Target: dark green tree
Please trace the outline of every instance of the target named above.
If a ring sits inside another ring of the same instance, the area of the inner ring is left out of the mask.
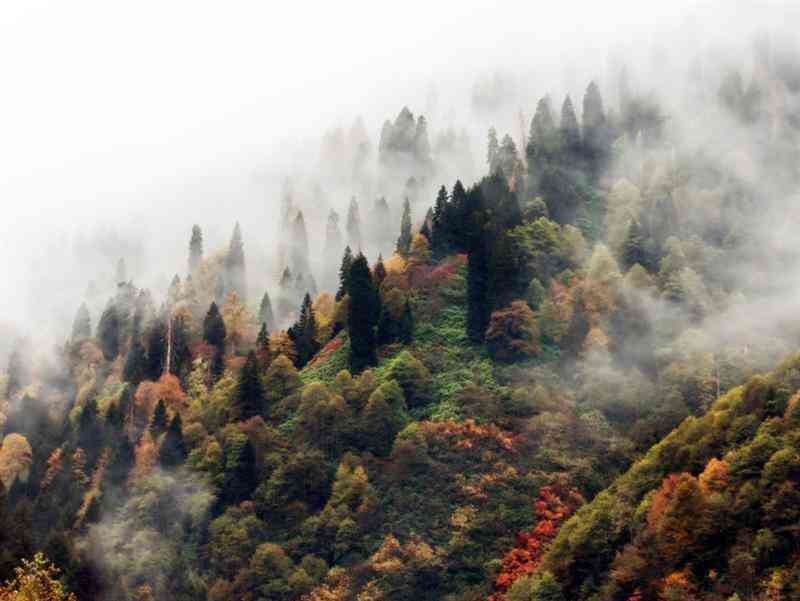
[[[350,283],[350,271],[353,261],[353,256],[350,246],[346,246],[342,259],[339,275],[340,284],[336,294],[336,301],[340,300],[349,293]]]
[[[225,260],[225,275],[226,291],[235,291],[242,302],[246,302],[246,294],[247,290],[246,281],[245,258],[241,230],[238,221],[235,225],[228,251]]]
[[[79,447],[83,448],[89,458],[93,458],[97,456],[102,442],[102,427],[98,418],[98,409],[96,397],[86,402],[81,411],[80,417],[78,421],[78,438],[77,443]]]
[[[123,369],[123,379],[131,384],[135,388],[146,377],[147,365],[147,358],[145,350],[142,344],[138,333],[134,332],[130,346]]]
[[[645,250],[645,242],[643,233],[640,223],[635,219],[631,219],[628,228],[622,251],[622,263],[626,270],[631,268],[633,265],[638,264],[645,267],[647,263],[647,258]]]
[[[149,428],[154,439],[166,430],[168,417],[167,414],[166,405],[163,399],[159,399],[154,410],[150,423]]]
[[[400,324],[400,330],[399,334],[401,342],[407,345],[411,343],[413,338],[413,330],[414,326],[413,313],[408,299],[406,299],[402,320]]]
[[[440,258],[449,253],[451,245],[450,242],[448,215],[448,192],[443,184],[439,190],[435,201],[432,219],[432,223],[431,234],[432,238],[431,243],[432,250],[436,258]]]
[[[375,305],[376,294],[374,285],[367,261],[364,255],[360,253],[353,261],[350,269],[349,286],[350,300],[348,306],[348,331],[350,339],[350,367],[352,372],[360,372],[365,368],[376,363],[375,343],[375,327],[377,320],[377,313]]]
[[[208,311],[204,319],[203,330],[204,341],[220,350],[224,350],[224,346],[226,334],[225,325],[224,321],[215,302],[212,302]]]
[[[483,341],[485,332],[489,322],[489,318],[492,310],[489,298],[489,266],[488,255],[485,242],[479,240],[468,254],[467,289],[467,336],[474,342],[479,343]]]
[[[182,422],[180,414],[176,413],[169,425],[160,448],[159,457],[161,466],[168,469],[177,467],[183,464],[187,457],[187,451],[183,436],[182,426]]]
[[[317,328],[316,319],[313,310],[310,296],[307,292],[304,297],[300,312],[298,319],[287,331],[287,333],[294,343],[297,354],[296,368],[302,369],[320,349],[319,344],[316,339],[317,333]]]
[[[115,439],[116,444],[112,453],[110,462],[107,469],[107,473],[110,481],[114,486],[119,487],[124,485],[128,478],[129,473],[135,462],[135,451],[134,447],[125,433]]]
[[[82,303],[79,308],[73,321],[72,334],[72,342],[91,337],[91,321],[88,309],[85,303]]]
[[[189,247],[188,272],[190,274],[194,273],[197,268],[200,264],[203,258],[203,237],[201,227],[195,224],[192,228],[192,230]]]
[[[396,250],[398,254],[405,257],[409,255],[412,239],[411,226],[412,228],[409,198],[405,198],[403,206],[403,212],[401,220],[400,233],[396,245]]]
[[[268,331],[275,331],[275,320],[270,298],[268,292],[265,291],[259,307],[258,319],[260,324],[265,324]]]
[[[258,371],[258,362],[255,352],[251,350],[248,354],[244,365],[241,372],[236,394],[236,404],[239,414],[239,420],[243,421],[262,413],[264,402],[264,395],[262,386]]]
[[[227,504],[237,504],[249,498],[255,489],[258,482],[257,478],[255,450],[249,439],[244,437],[233,440],[226,452],[226,463],[224,473],[224,484],[222,492],[223,501]]]
[[[346,228],[348,241],[348,246],[355,249],[360,250],[362,246],[362,239],[360,227],[360,221],[359,206],[355,197],[352,197],[349,205]]]
[[[563,148],[566,153],[568,161],[577,156],[580,150],[581,140],[580,128],[572,101],[569,95],[567,95],[562,105],[560,127],[559,131]]]
[[[162,319],[158,318],[152,324],[149,329],[147,336],[147,359],[145,373],[146,378],[153,381],[159,380],[164,371],[167,348],[167,330],[166,325]]]
[[[583,137],[583,148],[593,173],[597,174],[609,154],[610,142],[602,98],[598,87],[595,82],[591,82],[587,88],[583,100],[583,114],[582,119]]]
[[[190,334],[186,322],[186,318],[182,315],[178,315],[172,318],[171,339],[171,343],[169,346],[171,354],[170,361],[170,372],[183,380],[191,370],[192,357],[189,345],[190,341]]]
[[[380,287],[386,277],[387,273],[383,262],[382,255],[379,254],[378,259],[373,269],[373,278],[377,289],[380,290]]]
[[[257,336],[256,346],[259,353],[269,353],[269,332],[266,323],[262,323]]]
[[[97,338],[105,359],[112,362],[119,354],[121,322],[116,306],[112,303],[109,303],[102,315],[98,325]]]
[[[213,353],[210,370],[213,381],[218,380],[223,374],[225,370],[225,355],[224,348],[215,347]]]

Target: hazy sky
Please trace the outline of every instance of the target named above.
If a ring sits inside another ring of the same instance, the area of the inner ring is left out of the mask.
[[[31,264],[31,256],[41,255],[46,240],[67,239],[76,229],[97,223],[144,223],[165,245],[183,248],[192,222],[208,215],[214,206],[225,206],[219,232],[228,232],[236,214],[262,204],[265,218],[276,199],[274,184],[306,140],[316,152],[315,134],[338,122],[349,123],[356,114],[364,114],[373,139],[381,120],[396,113],[403,104],[421,106],[432,82],[459,82],[467,90],[479,74],[501,67],[550,84],[545,74],[578,65],[585,71],[600,71],[613,47],[629,48],[635,40],[648,40],[654,31],[667,32],[676,45],[700,32],[711,37],[734,32],[753,15],[786,18],[785,2],[730,2],[723,13],[708,2],[561,1],[548,3],[471,1],[451,2],[301,2],[169,0],[126,2],[110,0],[4,0],[0,7],[0,262],[5,292],[0,298],[0,321],[23,319],[31,298],[30,271],[48,268],[46,263]],[[469,98],[446,99],[466,121]]]

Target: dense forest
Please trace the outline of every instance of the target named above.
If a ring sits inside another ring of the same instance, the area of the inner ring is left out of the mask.
[[[363,121],[322,136],[320,180],[312,186],[287,179],[280,204],[277,277],[264,288],[247,251],[248,232],[225,210],[219,216],[233,230],[227,246],[209,249],[202,224],[185,223],[186,256],[166,289],[141,289],[122,255],[109,278],[95,272],[66,339],[53,350],[17,339],[0,380],[0,587],[0,600],[37,599],[323,601],[485,600],[490,601],[787,601],[800,598],[800,325],[796,315],[796,203],[800,172],[800,57],[758,40],[750,69],[727,69],[716,77],[696,77],[700,65],[685,66],[694,85],[683,100],[695,122],[680,118],[655,95],[639,91],[623,69],[611,86],[587,81],[581,98],[541,97],[521,137],[488,129],[477,181],[440,181],[444,174],[470,169],[467,133],[436,126],[406,107],[383,125],[375,145]],[[715,123],[699,145],[691,124]],[[491,80],[475,91],[485,104],[493,89]],[[345,188],[341,204],[329,200]]]

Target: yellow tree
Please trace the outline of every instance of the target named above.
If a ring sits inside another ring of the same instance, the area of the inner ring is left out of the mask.
[[[46,559],[42,553],[37,553],[32,560],[23,560],[21,566],[16,568],[14,577],[4,585],[0,587],[0,601],[77,601],[77,597],[72,593],[68,592],[58,578],[59,570]]]
[[[230,344],[232,353],[237,354],[239,349],[243,343],[249,341],[254,338],[255,334],[254,328],[255,322],[253,315],[249,312],[247,308],[241,301],[238,295],[234,290],[227,294],[221,313],[225,324],[226,338]]]

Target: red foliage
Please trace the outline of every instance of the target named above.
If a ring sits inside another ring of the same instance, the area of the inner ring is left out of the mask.
[[[427,434],[433,435],[442,439],[450,439],[458,449],[471,449],[477,444],[484,442],[492,442],[502,449],[509,451],[513,450],[513,439],[511,433],[505,431],[492,424],[477,424],[472,418],[461,422],[450,420],[433,422],[429,421],[421,422],[421,429]]]
[[[343,345],[343,341],[340,337],[336,337],[328,342],[322,350],[309,362],[309,366],[312,366],[325,363],[331,355]]]
[[[528,532],[518,533],[516,546],[507,553],[503,559],[501,571],[494,581],[495,593],[489,596],[489,601],[501,601],[512,584],[521,577],[534,571],[538,566],[547,548],[556,535],[560,527],[577,509],[585,501],[575,489],[554,485],[542,487],[534,504],[534,511],[539,522]]]

